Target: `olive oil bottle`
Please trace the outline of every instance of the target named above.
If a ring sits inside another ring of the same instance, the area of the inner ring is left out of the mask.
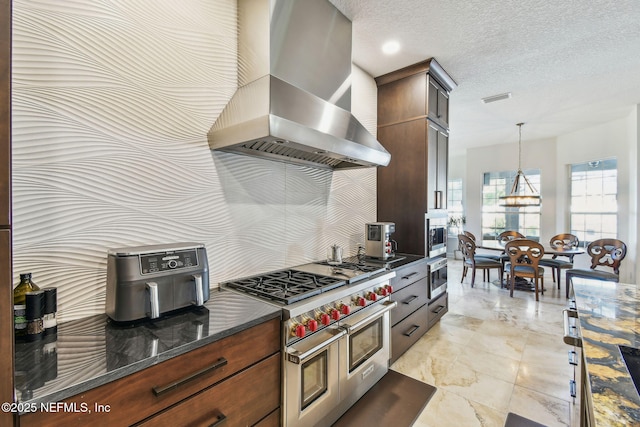
[[[26,306],[26,293],[37,291],[40,289],[31,279],[33,275],[30,273],[20,274],[20,282],[17,287],[13,291],[14,317],[14,325],[15,341],[23,341],[26,339],[27,331]]]

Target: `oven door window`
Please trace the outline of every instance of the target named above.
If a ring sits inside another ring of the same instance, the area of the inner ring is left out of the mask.
[[[327,364],[328,356],[328,351],[325,350],[307,361],[301,365],[302,374],[301,379],[302,382],[301,387],[301,409],[304,409],[312,403],[326,391],[328,386]]]
[[[439,288],[443,285],[447,283],[447,267],[445,266],[431,273],[431,290],[433,291]]]
[[[383,318],[380,317],[356,332],[349,335],[349,373],[365,362],[383,347]]]

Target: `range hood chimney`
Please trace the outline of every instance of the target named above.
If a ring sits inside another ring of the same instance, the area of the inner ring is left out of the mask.
[[[210,149],[262,157],[317,168],[340,169],[387,166],[391,156],[351,113],[351,67],[352,23],[326,0],[238,0],[238,89],[208,133]]]

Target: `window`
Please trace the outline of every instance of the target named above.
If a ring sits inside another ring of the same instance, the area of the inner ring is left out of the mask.
[[[463,229],[463,224],[465,220],[464,214],[464,210],[462,202],[462,181],[462,178],[452,179],[448,181],[448,200],[447,202],[449,222],[449,235],[456,235],[461,233]]]
[[[576,235],[584,245],[594,240],[602,238],[617,238],[617,159],[609,159],[571,165],[571,200],[570,213],[571,233]]]
[[[529,238],[535,240],[539,240],[540,230],[540,206],[517,208],[506,208],[499,205],[500,197],[508,195],[516,175],[516,171],[505,171],[503,172],[490,172],[484,173],[483,185],[482,228],[482,240],[495,240],[500,233],[506,230],[513,230],[518,231]],[[540,169],[531,169],[522,171],[535,189],[540,190]]]

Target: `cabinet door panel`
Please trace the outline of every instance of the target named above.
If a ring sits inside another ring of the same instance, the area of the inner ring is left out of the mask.
[[[448,128],[448,111],[449,97],[446,91],[442,90],[438,92],[438,118],[441,124]]]
[[[0,229],[0,289],[2,290],[0,296],[0,348],[2,348],[2,356],[0,366],[0,397],[3,402],[13,402],[14,396],[14,364],[13,359],[14,349],[12,289],[13,289],[11,245],[11,231],[8,229]],[[0,413],[0,425],[5,426],[9,426],[13,424],[13,413],[4,411]]]
[[[428,117],[435,122],[448,130],[448,112],[449,96],[446,90],[432,77],[428,75],[427,77],[429,82],[428,87]]]
[[[406,78],[382,85],[378,87],[378,125],[382,126],[426,116],[426,109],[425,74],[418,74]]]
[[[436,187],[438,197],[440,198],[439,202],[439,208],[446,209],[447,207],[447,194],[448,156],[448,136],[444,133],[440,131],[438,134],[437,146],[438,145],[437,153],[438,158],[437,165],[437,178]]]
[[[399,248],[401,252],[424,255],[424,214],[427,208],[425,199],[426,189],[426,130],[423,119],[416,120],[378,128],[378,139],[391,155],[391,161],[388,167],[377,168],[377,220],[382,221],[390,221],[402,226],[397,226],[394,238],[399,244]]]
[[[399,323],[391,328],[391,356],[390,363],[393,363],[427,332],[428,328],[428,305],[425,304]]]
[[[438,163],[439,159],[438,154],[438,138],[439,132],[438,128],[429,121],[427,121],[428,135],[428,142],[427,165],[428,169],[427,174],[427,190],[426,197],[429,210],[437,209],[439,201],[437,192],[438,188],[437,184],[438,180]]]
[[[448,312],[448,293],[444,293],[434,301],[431,301],[428,306],[428,325],[429,329],[436,324],[441,317]]]

